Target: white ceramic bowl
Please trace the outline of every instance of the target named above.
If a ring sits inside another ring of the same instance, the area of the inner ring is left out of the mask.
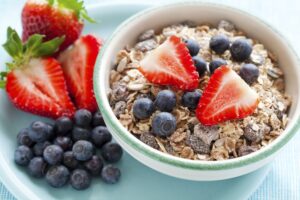
[[[300,127],[300,122],[299,118],[300,108],[299,96],[300,92],[300,71],[298,59],[288,44],[280,34],[268,25],[257,18],[239,10],[219,5],[195,2],[185,2],[161,6],[143,11],[130,18],[121,25],[117,29],[107,41],[98,60],[94,75],[94,81],[96,97],[101,110],[108,127],[114,137],[129,154],[144,164],[160,172],[176,177],[193,180],[218,180],[230,178],[242,175],[255,170],[265,165],[271,161],[279,151],[294,135]],[[180,22],[187,20],[191,20],[200,23],[207,22],[215,25],[222,19],[226,19],[232,21],[239,29],[243,30],[251,37],[257,39],[278,56],[280,66],[281,66],[286,78],[286,92],[292,96],[293,102],[289,114],[290,120],[286,129],[273,143],[262,149],[246,156],[223,161],[197,161],[189,160],[165,154],[146,145],[140,141],[123,127],[114,114],[110,106],[107,96],[109,89],[109,72],[113,68],[117,52],[127,45],[133,45],[136,41],[139,34],[150,28],[159,29],[167,25]]]

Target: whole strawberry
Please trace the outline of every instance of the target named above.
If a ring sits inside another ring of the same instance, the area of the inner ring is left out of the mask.
[[[23,33],[22,38],[25,42],[31,35],[36,34],[40,34],[45,35],[44,41],[47,41],[57,37],[65,36],[65,40],[60,47],[59,51],[66,49],[70,45],[79,37],[82,31],[84,24],[82,19],[94,22],[90,17],[88,17],[86,9],[84,8],[83,1],[75,0],[28,0],[25,5],[22,12],[22,21]]]
[[[7,41],[3,46],[9,55],[13,58],[13,62],[7,64],[7,71],[1,73],[0,87],[5,88],[8,96],[13,104],[18,108],[24,111],[47,117],[56,118],[63,116],[73,117],[75,111],[75,107],[70,99],[67,88],[62,69],[59,62],[55,59],[47,56],[51,55],[58,50],[59,45],[63,42],[63,37],[59,38],[55,38],[46,42],[42,42],[44,36],[37,34],[35,34],[28,38],[27,42],[24,45],[15,30],[8,28],[7,33]]]

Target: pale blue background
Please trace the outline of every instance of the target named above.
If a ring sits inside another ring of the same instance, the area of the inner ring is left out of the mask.
[[[300,133],[289,144],[278,157],[275,161],[269,174],[264,182],[252,196],[249,200],[300,200]],[[300,52],[300,3],[296,0],[263,0],[211,0],[207,2],[217,2],[239,8],[257,16],[268,22],[285,35],[297,52]],[[0,10],[1,14],[0,21],[0,35],[5,34],[6,28],[8,25],[17,27],[15,26],[20,23],[19,16],[24,0],[0,0]],[[7,200],[15,199],[6,189],[1,183],[0,186],[0,199]],[[86,0],[87,5],[103,2],[129,2],[126,0],[120,1],[112,0]],[[167,1],[157,0],[152,0],[150,1],[158,4]],[[0,64],[4,63],[2,56],[0,56]],[[2,49],[0,51],[0,55],[4,55]],[[0,40],[0,44],[4,43]],[[137,2],[142,2],[141,0]]]

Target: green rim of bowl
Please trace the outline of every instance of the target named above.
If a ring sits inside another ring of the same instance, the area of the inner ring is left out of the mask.
[[[279,150],[293,137],[300,128],[300,116],[296,113],[293,127],[289,127],[289,129],[284,131],[284,135],[282,135],[269,145],[263,149],[245,156],[223,161],[197,161],[180,158],[163,153],[148,146],[139,140],[126,130],[112,112],[111,106],[105,106],[103,102],[105,102],[109,105],[108,99],[106,94],[100,92],[101,88],[100,89],[99,79],[101,71],[100,63],[105,52],[110,43],[114,38],[125,26],[141,16],[151,12],[169,7],[176,7],[182,5],[193,5],[202,6],[200,5],[208,6],[206,5],[219,8],[225,8],[248,16],[265,25],[275,32],[282,40],[286,42],[295,58],[297,58],[297,63],[300,63],[296,53],[291,46],[281,34],[270,25],[258,18],[250,14],[235,8],[230,7],[223,5],[211,3],[205,3],[194,1],[189,2],[171,3],[156,7],[147,9],[134,15],[122,23],[114,32],[102,48],[101,52],[98,56],[94,73],[94,81],[95,95],[99,106],[106,123],[118,137],[137,151],[147,157],[149,157],[157,161],[174,166],[192,170],[223,170],[241,167],[263,160]],[[105,84],[101,84],[103,88]]]

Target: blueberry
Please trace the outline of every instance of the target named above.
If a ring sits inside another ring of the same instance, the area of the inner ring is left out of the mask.
[[[63,116],[61,117],[57,119],[56,118],[55,124],[55,128],[56,132],[60,135],[64,135],[71,131],[73,127],[73,122],[70,118]]]
[[[106,167],[105,165],[101,173],[101,177],[105,183],[112,184],[114,184],[118,182],[120,178],[121,174],[120,170],[117,168],[111,165],[107,165]]]
[[[250,57],[252,51],[252,47],[246,39],[238,39],[233,42],[230,48],[231,55],[233,59],[240,62],[244,61]]]
[[[54,144],[59,146],[65,151],[71,149],[73,144],[72,140],[69,137],[59,136],[55,138],[54,143]]]
[[[216,53],[219,54],[223,54],[228,48],[229,50],[230,42],[227,36],[226,36],[222,34],[218,35],[216,35],[211,38],[209,44],[210,48]]]
[[[63,150],[60,146],[56,145],[50,145],[46,147],[43,153],[43,156],[47,163],[51,165],[55,165],[59,164],[62,160],[63,156]]]
[[[225,65],[228,63],[224,60],[219,58],[218,59],[212,60],[209,64],[209,69],[211,74],[213,74],[215,70],[223,65]]]
[[[35,156],[42,156],[44,151],[47,146],[51,145],[52,144],[48,141],[47,141],[40,143],[36,143],[33,147],[33,152]]]
[[[240,75],[242,79],[250,85],[256,81],[259,75],[259,70],[257,66],[253,64],[249,63],[250,64],[244,64],[240,69],[239,75]]]
[[[72,133],[72,138],[75,143],[75,141],[84,140],[90,140],[91,136],[91,134],[90,130],[89,130],[85,128],[77,127],[77,126],[73,128]]]
[[[98,175],[100,174],[103,167],[104,162],[103,161],[99,156],[95,155],[93,156],[92,157],[92,158],[84,163],[84,167],[93,175]]]
[[[197,106],[200,99],[202,95],[202,93],[200,91],[196,90],[192,92],[186,92],[182,97],[182,105],[191,109],[196,109]]]
[[[154,105],[161,111],[171,112],[176,105],[176,96],[174,92],[170,90],[163,90],[158,93],[155,102],[154,100]]]
[[[185,39],[185,42],[191,56],[196,56],[198,53],[200,49],[200,46],[196,40],[191,39],[187,39],[186,41]]]
[[[201,58],[197,56],[195,56],[192,58],[197,71],[200,76],[204,75],[205,71],[206,73],[207,67],[207,63]]]
[[[170,136],[176,129],[176,119],[172,114],[165,112],[161,112],[154,117],[152,121],[152,129],[153,133],[159,136],[164,137]]]
[[[62,165],[57,165],[59,166],[54,166],[50,167],[46,174],[46,179],[47,183],[53,187],[58,188],[62,187],[67,184],[68,180],[69,180],[70,174],[69,170],[64,166]]]
[[[32,123],[31,126],[32,131],[28,132],[30,139],[35,142],[43,142],[47,140],[50,133],[49,130],[50,127],[45,123],[40,121],[36,121]]]
[[[92,131],[92,134],[91,138],[93,143],[95,146],[100,148],[106,143],[111,141],[112,137],[112,136],[108,130],[105,126],[99,126],[95,127]]]
[[[79,161],[75,159],[75,157],[72,151],[68,151],[64,153],[63,156],[63,164],[70,169],[74,169],[78,167],[79,163]]]
[[[82,169],[75,169],[71,174],[70,179],[70,183],[73,188],[77,190],[83,190],[89,187],[91,183],[91,178],[87,171],[86,171]]]
[[[120,160],[122,156],[123,152],[123,151],[120,145],[116,143],[107,143],[103,146],[101,154],[104,159],[109,162],[114,163]]]
[[[105,123],[102,115],[100,111],[98,111],[94,113],[92,121],[92,125],[95,127],[96,126],[105,126]]]
[[[16,164],[23,166],[27,166],[32,158],[33,156],[33,154],[30,148],[24,145],[22,145],[18,147],[17,148],[15,151],[14,156],[14,160]]]
[[[30,130],[31,132],[32,130],[28,128],[25,128],[23,129],[19,132],[17,136],[17,140],[19,145],[24,145],[30,147],[32,147],[34,144],[34,142],[30,139],[29,134]]]
[[[148,98],[140,98],[135,101],[133,105],[133,114],[136,118],[141,119],[146,119],[150,117],[154,111],[155,109],[153,101]]]
[[[42,157],[35,157],[31,160],[30,161],[28,167],[28,171],[31,176],[38,178],[40,178],[44,176],[46,172],[47,166],[47,164]]]
[[[48,138],[47,139],[48,141],[53,139],[56,135],[55,126],[53,124],[47,123],[46,122],[47,126],[47,130]]]
[[[76,111],[74,116],[75,124],[81,127],[89,127],[92,121],[92,116],[91,112],[85,109],[81,109]]]
[[[82,140],[78,140],[73,146],[72,150],[74,155],[77,160],[81,161],[85,161],[89,160],[93,156],[94,150],[93,144],[90,142]]]

